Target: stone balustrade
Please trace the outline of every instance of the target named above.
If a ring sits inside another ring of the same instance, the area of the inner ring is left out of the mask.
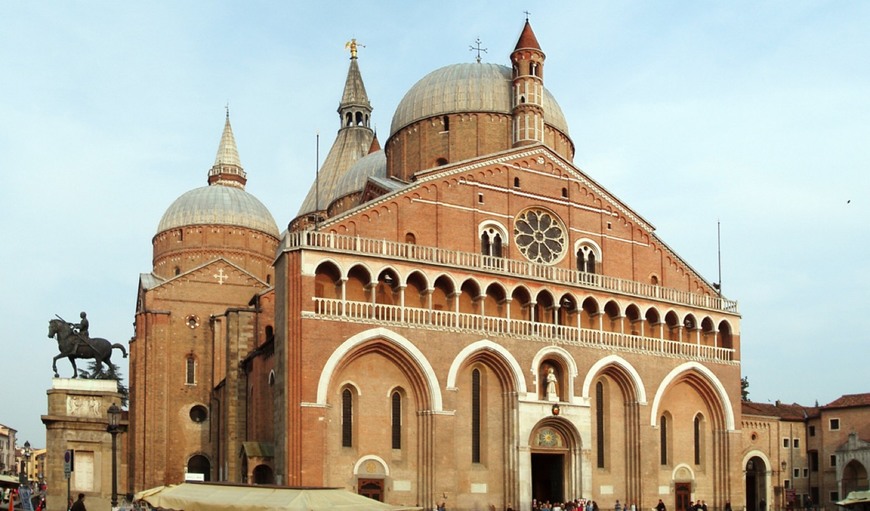
[[[736,363],[734,349],[671,340],[582,328],[575,326],[552,324],[466,313],[335,299],[315,297],[313,311],[303,312],[304,317],[364,322],[375,324],[480,333],[488,336],[505,337],[572,346],[579,346],[611,350],[650,353],[662,356],[723,363]]]
[[[492,273],[551,282],[583,288],[607,291],[630,296],[641,297],[690,306],[733,313],[739,313],[737,302],[720,297],[693,293],[635,281],[523,261],[406,243],[311,231],[299,231],[286,234],[282,242],[281,250],[286,251],[311,248],[332,252],[369,255],[383,258],[460,268],[476,272]]]

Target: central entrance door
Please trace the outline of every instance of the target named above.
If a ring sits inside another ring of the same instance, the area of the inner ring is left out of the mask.
[[[540,502],[564,502],[565,498],[564,493],[564,484],[565,476],[564,472],[565,460],[565,454],[535,453],[531,453],[532,477],[532,497],[536,499]]]
[[[384,481],[381,479],[359,479],[358,484],[358,494],[371,498],[378,501],[383,502],[384,496]]]
[[[691,482],[675,482],[675,503],[676,511],[687,511],[689,506],[691,491]]]

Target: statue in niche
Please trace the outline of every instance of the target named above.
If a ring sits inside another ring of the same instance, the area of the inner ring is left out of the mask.
[[[546,379],[546,395],[548,401],[558,401],[559,399],[557,387],[558,381],[554,369],[550,367],[547,374]]]

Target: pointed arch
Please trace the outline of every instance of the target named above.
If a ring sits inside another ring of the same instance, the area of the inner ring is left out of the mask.
[[[611,366],[619,368],[627,377],[636,400],[641,405],[646,404],[646,395],[642,380],[638,371],[626,360],[616,355],[611,355],[601,359],[590,367],[583,384],[581,397],[588,401],[590,398],[590,390],[597,374],[603,371],[606,367]]]
[[[339,346],[329,357],[321,373],[317,389],[317,405],[327,406],[327,395],[330,381],[341,363],[350,354],[369,341],[380,340],[403,354],[408,356],[420,373],[420,376],[425,384],[428,395],[423,402],[428,401],[431,410],[437,412],[443,411],[443,401],[436,373],[422,352],[406,338],[399,334],[383,327],[378,327],[361,332],[351,337]]]
[[[513,385],[519,395],[524,395],[528,393],[521,367],[512,354],[504,347],[492,341],[485,339],[470,344],[458,353],[451,364],[448,374],[446,385],[447,390],[456,390],[456,380],[460,369],[475,353],[482,352],[489,352],[502,361],[509,371]]]
[[[718,400],[718,403],[711,403],[711,409],[721,411],[724,429],[732,432],[735,428],[735,421],[733,409],[727,392],[720,380],[709,369],[697,362],[685,362],[673,369],[661,382],[654,397],[651,412],[650,425],[655,427],[659,413],[662,398],[669,387],[680,379],[692,375],[708,386]],[[712,406],[714,404],[719,406]]]

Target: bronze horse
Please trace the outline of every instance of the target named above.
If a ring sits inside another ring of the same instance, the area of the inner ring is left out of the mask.
[[[53,358],[54,377],[59,377],[56,365],[57,360],[65,357],[69,359],[74,371],[73,378],[78,378],[78,372],[74,359],[94,359],[97,364],[97,374],[102,372],[102,364],[105,363],[109,368],[109,373],[114,375],[114,368],[110,360],[113,349],[120,349],[126,359],[127,353],[123,345],[116,343],[112,344],[108,340],[101,338],[89,338],[85,340],[75,333],[71,325],[65,321],[58,319],[50,319],[49,324],[48,338],[56,337],[60,353]]]

